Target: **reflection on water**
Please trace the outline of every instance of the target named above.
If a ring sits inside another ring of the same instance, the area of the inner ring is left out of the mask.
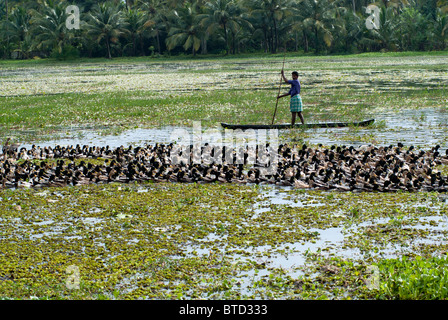
[[[306,140],[313,145],[321,143],[325,145],[341,144],[357,146],[367,144],[384,145],[395,144],[401,142],[405,145],[413,145],[423,147],[433,146],[439,143],[443,150],[448,144],[448,108],[436,109],[419,109],[385,112],[374,117],[378,126],[371,128],[360,128],[356,129],[346,128],[319,128],[309,129],[304,132],[309,134]],[[180,129],[190,136],[190,141],[193,142],[194,127],[183,127],[165,126],[158,128],[138,128],[127,130],[118,134],[105,134],[105,130],[112,128],[76,128],[76,127],[61,129],[61,134],[66,136],[50,139],[43,137],[37,137],[33,143],[43,146],[68,145],[88,145],[103,146],[108,145],[112,148],[121,146],[153,144],[158,143],[167,144],[175,141],[179,142],[179,136],[175,131]],[[202,128],[201,138],[203,142],[210,141],[210,128]],[[215,128],[223,141],[227,134],[219,125]],[[287,130],[279,130],[279,136],[285,135],[287,140]],[[31,143],[21,145],[30,149]],[[13,135],[18,133],[11,131],[9,135]],[[269,132],[267,138],[269,139]]]
[[[368,136],[367,142],[377,145],[396,145],[399,141],[405,145],[412,145],[424,147],[432,147],[439,143],[442,148],[448,147],[447,135],[448,127],[448,109],[439,109],[441,110],[429,109],[415,110],[391,111],[379,114],[375,117],[376,123],[384,123],[384,128],[373,129],[363,128],[358,131],[355,136],[364,137]],[[332,144],[341,144],[357,146],[367,144],[364,140],[355,140],[350,128],[339,128],[337,129],[321,129],[314,131],[309,140],[310,143],[316,144],[321,143],[329,145]]]

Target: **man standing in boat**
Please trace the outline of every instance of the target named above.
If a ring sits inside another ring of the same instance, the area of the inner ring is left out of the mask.
[[[303,125],[305,122],[302,113],[303,110],[302,101],[300,94],[301,87],[300,83],[298,79],[298,72],[296,71],[292,72],[292,80],[287,79],[284,74],[284,70],[282,68],[281,74],[283,79],[286,83],[291,84],[291,88],[287,94],[280,95],[276,98],[279,99],[290,95],[290,110],[292,114],[291,124],[292,126],[295,124],[296,116],[298,115]]]

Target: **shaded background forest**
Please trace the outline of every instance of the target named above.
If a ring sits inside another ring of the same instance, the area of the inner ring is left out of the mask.
[[[371,0],[154,0],[71,0],[40,0],[34,1],[0,0],[0,59],[28,59],[38,57],[52,57],[62,59],[82,57],[106,57],[178,55],[233,54],[259,52],[276,53],[285,50],[316,54],[331,54],[385,51],[419,51],[446,50],[448,42],[448,0],[383,0],[375,2]],[[379,29],[366,28],[366,7],[374,3],[380,10]],[[66,22],[70,15],[65,11],[68,5],[77,5],[80,10],[80,29],[67,29]]]

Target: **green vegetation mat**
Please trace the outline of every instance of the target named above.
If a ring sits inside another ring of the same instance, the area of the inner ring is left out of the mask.
[[[323,192],[250,185],[141,183],[38,189],[0,190],[0,297],[4,299],[360,299],[446,299],[447,196],[439,193],[353,193]],[[14,141],[44,144],[45,139],[73,136],[72,127],[91,128],[104,135],[118,134],[134,128],[159,128],[167,125],[189,127],[198,120],[205,129],[221,122],[271,123],[283,57],[278,55],[196,59],[149,59],[81,60],[77,62],[34,61],[0,62],[0,141],[11,135]],[[438,132],[437,140],[446,149],[446,127],[448,68],[446,53],[408,54],[370,54],[328,57],[305,57],[289,54],[284,67],[287,72],[298,70],[303,87],[304,114],[307,121],[359,121],[387,114],[392,121],[377,121],[372,127],[323,132],[329,140],[379,144],[398,137],[405,140]],[[292,130],[279,133],[280,142],[307,142],[317,135],[314,130]],[[275,121],[281,123],[290,121],[288,101],[281,100]],[[401,112],[407,112],[406,127],[402,123]],[[446,175],[446,165],[439,168]]]

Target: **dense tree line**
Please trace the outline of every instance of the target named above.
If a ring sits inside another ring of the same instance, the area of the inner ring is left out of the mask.
[[[97,1],[93,0],[40,0],[34,1],[0,0],[0,58],[22,59],[51,56],[60,58],[77,57],[104,57],[155,55],[187,53],[192,55],[209,53],[230,54],[253,52],[266,52],[275,53],[283,50],[316,53],[350,53],[385,50],[390,51],[403,51],[446,50],[448,42],[448,0],[382,0],[374,2],[370,0],[130,0]],[[378,28],[368,28],[365,21],[371,14],[365,10],[371,3],[379,7]],[[67,21],[73,24],[74,13],[65,11],[70,4],[79,7],[79,28],[67,28]]]

